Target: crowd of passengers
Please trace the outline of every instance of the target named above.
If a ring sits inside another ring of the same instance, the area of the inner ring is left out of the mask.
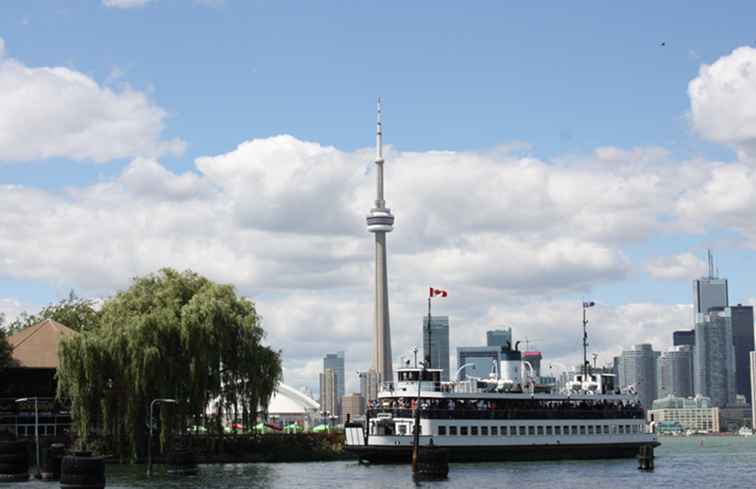
[[[553,410],[562,411],[569,410],[592,411],[609,411],[613,410],[624,411],[640,409],[640,404],[634,400],[607,400],[589,401],[583,400],[579,401],[561,400],[530,400],[524,399],[520,400],[452,399],[420,399],[420,410],[448,410],[452,411],[465,410],[490,411],[513,410]],[[412,409],[416,408],[417,399],[400,397],[390,399],[372,400],[369,407],[376,410],[387,409],[393,410]]]

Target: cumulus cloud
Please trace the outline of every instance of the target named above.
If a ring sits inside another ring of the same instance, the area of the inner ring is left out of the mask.
[[[691,104],[691,122],[695,130],[704,137],[715,142],[732,145],[744,152],[751,153],[756,149],[756,49],[745,46],[736,49],[728,55],[722,57],[710,65],[702,65],[696,78],[689,83],[688,92]]]
[[[154,0],[102,0],[102,4],[107,7],[112,8],[124,9],[139,8],[144,7],[148,3]]]
[[[80,72],[64,67],[30,67],[12,58],[0,56],[0,161],[22,161],[54,157],[101,162],[136,156],[155,156],[165,152],[180,154],[185,147],[181,140],[161,140],[166,114],[165,110],[156,105],[143,93],[127,87],[117,91],[100,85],[94,80]]]
[[[646,267],[646,271],[654,278],[668,280],[692,280],[705,274],[706,268],[706,264],[698,257],[691,253],[685,253],[669,257],[659,257],[650,261]]]

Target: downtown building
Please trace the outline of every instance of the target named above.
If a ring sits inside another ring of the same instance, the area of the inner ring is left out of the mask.
[[[627,389],[637,393],[639,401],[644,408],[648,409],[656,398],[657,394],[657,359],[660,353],[653,350],[652,345],[648,344],[635,345],[629,350],[622,351],[619,363],[619,384],[623,389]]]
[[[493,373],[498,375],[498,371],[501,359],[501,347],[497,346],[471,346],[467,347],[457,347],[457,378],[451,380],[464,380],[471,377],[482,378],[487,378]]]
[[[733,344],[732,321],[730,308],[719,309],[710,307],[709,312],[697,315],[697,321],[695,326],[696,342],[694,357],[694,388],[696,394],[710,398],[712,403],[716,407],[734,406],[736,398],[735,351]]]
[[[360,394],[365,400],[368,403],[373,400],[377,399],[379,390],[379,379],[378,374],[373,368],[358,373],[360,385]]]
[[[754,317],[753,306],[745,306],[738,304],[739,305],[729,307],[731,320],[735,361],[735,388],[736,394],[744,396],[746,402],[751,402],[752,395],[752,391],[750,379],[750,363],[749,358],[750,352],[754,351]]]
[[[323,359],[323,373],[320,374],[320,396],[321,410],[329,412],[331,416],[341,416],[341,400],[345,392],[345,358],[343,350],[342,352],[332,353],[327,354]]]
[[[512,331],[511,326],[510,328],[502,329],[490,330],[486,332],[486,343],[488,347],[511,347],[512,343]]]
[[[674,346],[668,351],[662,352],[657,361],[657,381],[658,387],[657,400],[669,396],[683,398],[692,397],[694,393],[693,378],[693,348],[688,345]]]
[[[450,368],[449,361],[449,320],[448,316],[432,316],[429,329],[428,320],[428,316],[424,316],[423,321],[423,355],[426,360],[430,359],[430,368],[438,369],[442,369],[441,381],[449,381]]]

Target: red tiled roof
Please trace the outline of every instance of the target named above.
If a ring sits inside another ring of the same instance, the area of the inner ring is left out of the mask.
[[[59,364],[58,355],[58,344],[61,338],[79,333],[53,320],[47,319],[9,336],[8,341],[13,349],[12,357],[18,362],[20,367],[35,368],[58,368]]]

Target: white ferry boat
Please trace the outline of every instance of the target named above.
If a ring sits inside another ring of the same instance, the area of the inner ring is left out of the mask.
[[[374,403],[368,408],[364,423],[351,422],[345,425],[346,450],[366,463],[410,463],[414,440],[415,410],[419,410],[419,444],[446,448],[451,462],[605,458],[635,457],[642,446],[659,446],[656,435],[651,432],[645,420],[645,413],[635,396],[621,394],[614,390],[614,375],[603,374],[576,375],[563,394],[552,393],[523,374],[528,362],[523,362],[519,350],[503,350],[498,374],[486,379],[474,379],[456,382],[441,382],[441,369],[403,368],[398,370],[398,382],[385,384]]]

